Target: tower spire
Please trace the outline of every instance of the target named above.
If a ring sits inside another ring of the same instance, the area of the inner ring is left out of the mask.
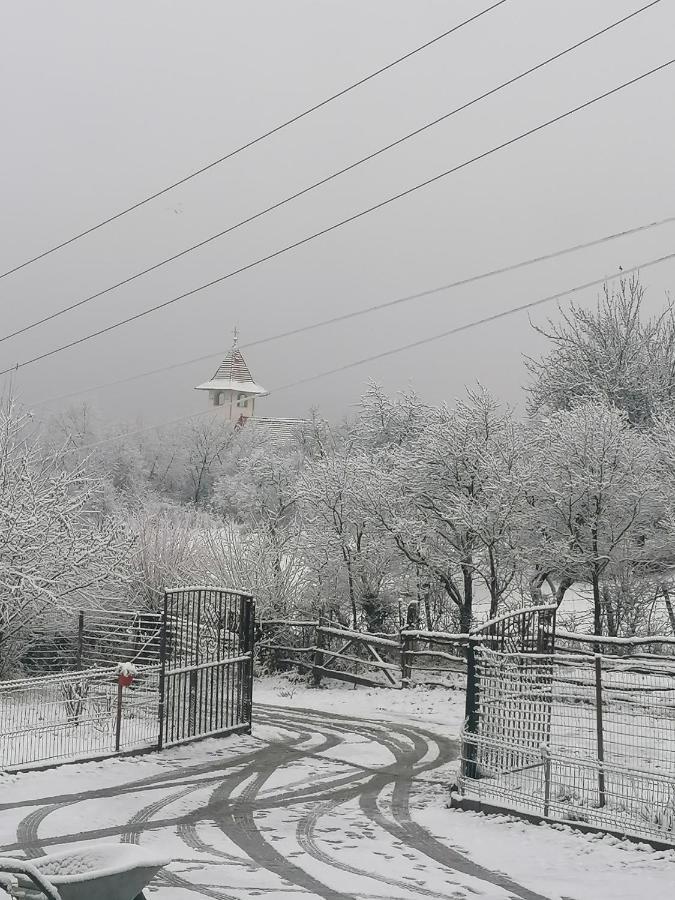
[[[265,389],[254,381],[238,346],[239,330],[236,325],[232,330],[233,340],[232,346],[210,381],[198,385],[196,389],[208,391],[211,405],[221,408],[226,419],[234,423],[242,424],[245,420],[254,415],[256,397],[266,393]]]

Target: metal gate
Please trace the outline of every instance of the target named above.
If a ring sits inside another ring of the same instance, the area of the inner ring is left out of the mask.
[[[159,748],[195,738],[232,732],[248,732],[251,727],[254,627],[254,601],[251,596],[237,591],[198,587],[168,590],[164,597],[163,620],[160,651],[159,714],[160,719]]]
[[[547,745],[550,736],[553,685],[551,661],[555,646],[556,605],[544,605],[525,608],[505,614],[472,631],[467,648],[467,684],[465,726],[463,730],[462,777],[473,779],[508,770],[514,772],[532,765],[533,755],[538,765],[541,761],[541,747]]]

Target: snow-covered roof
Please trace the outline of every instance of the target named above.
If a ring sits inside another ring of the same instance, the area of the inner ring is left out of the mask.
[[[307,425],[307,421],[299,418],[250,417],[247,422],[247,425],[261,429],[272,443],[285,443],[291,441],[302,427]]]
[[[212,390],[219,391],[230,390],[248,394],[259,395],[268,393],[263,387],[254,382],[246,362],[235,341],[232,347],[213,376],[211,380],[197,386],[195,390]]]

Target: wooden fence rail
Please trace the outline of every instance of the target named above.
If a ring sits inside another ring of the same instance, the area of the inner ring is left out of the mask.
[[[398,689],[417,684],[463,688],[466,671],[466,648],[469,635],[404,629],[392,635],[375,634],[343,628],[333,620],[321,617],[317,620],[301,620],[281,619],[260,621],[257,625],[257,650],[259,662],[271,670],[295,668],[311,675],[316,686],[325,678],[333,678],[354,684]]]

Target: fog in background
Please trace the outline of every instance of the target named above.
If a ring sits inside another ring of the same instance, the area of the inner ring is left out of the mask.
[[[24,2],[4,5],[0,44],[2,142],[0,270],[5,270],[209,162],[407,51],[490,3],[383,0],[256,2]],[[13,389],[28,405],[207,353],[213,359],[50,405],[49,409],[86,399],[106,418],[159,422],[203,409],[207,399],[192,388],[210,377],[238,325],[242,343],[674,214],[675,66],[493,156],[339,230],[131,325],[16,372]],[[70,304],[238,221],[430,120],[642,5],[624,0],[514,0],[334,103],[147,206],[0,282],[1,335]],[[219,241],[43,327],[0,344],[2,369],[217,277],[448,168],[664,61],[672,55],[675,5],[663,2],[603,38],[358,169]],[[538,354],[546,346],[522,314],[275,395],[274,388],[613,272],[674,251],[675,224],[634,237],[332,327],[243,351],[255,378],[273,393],[258,405],[259,414],[297,416],[314,406],[333,419],[349,412],[371,378],[393,391],[413,385],[430,403],[451,400],[476,379],[511,403],[522,403],[523,353]],[[674,262],[645,271],[648,311],[657,312],[675,281]],[[539,324],[556,311],[553,303],[532,313]],[[584,304],[595,303],[596,290],[578,296]]]

